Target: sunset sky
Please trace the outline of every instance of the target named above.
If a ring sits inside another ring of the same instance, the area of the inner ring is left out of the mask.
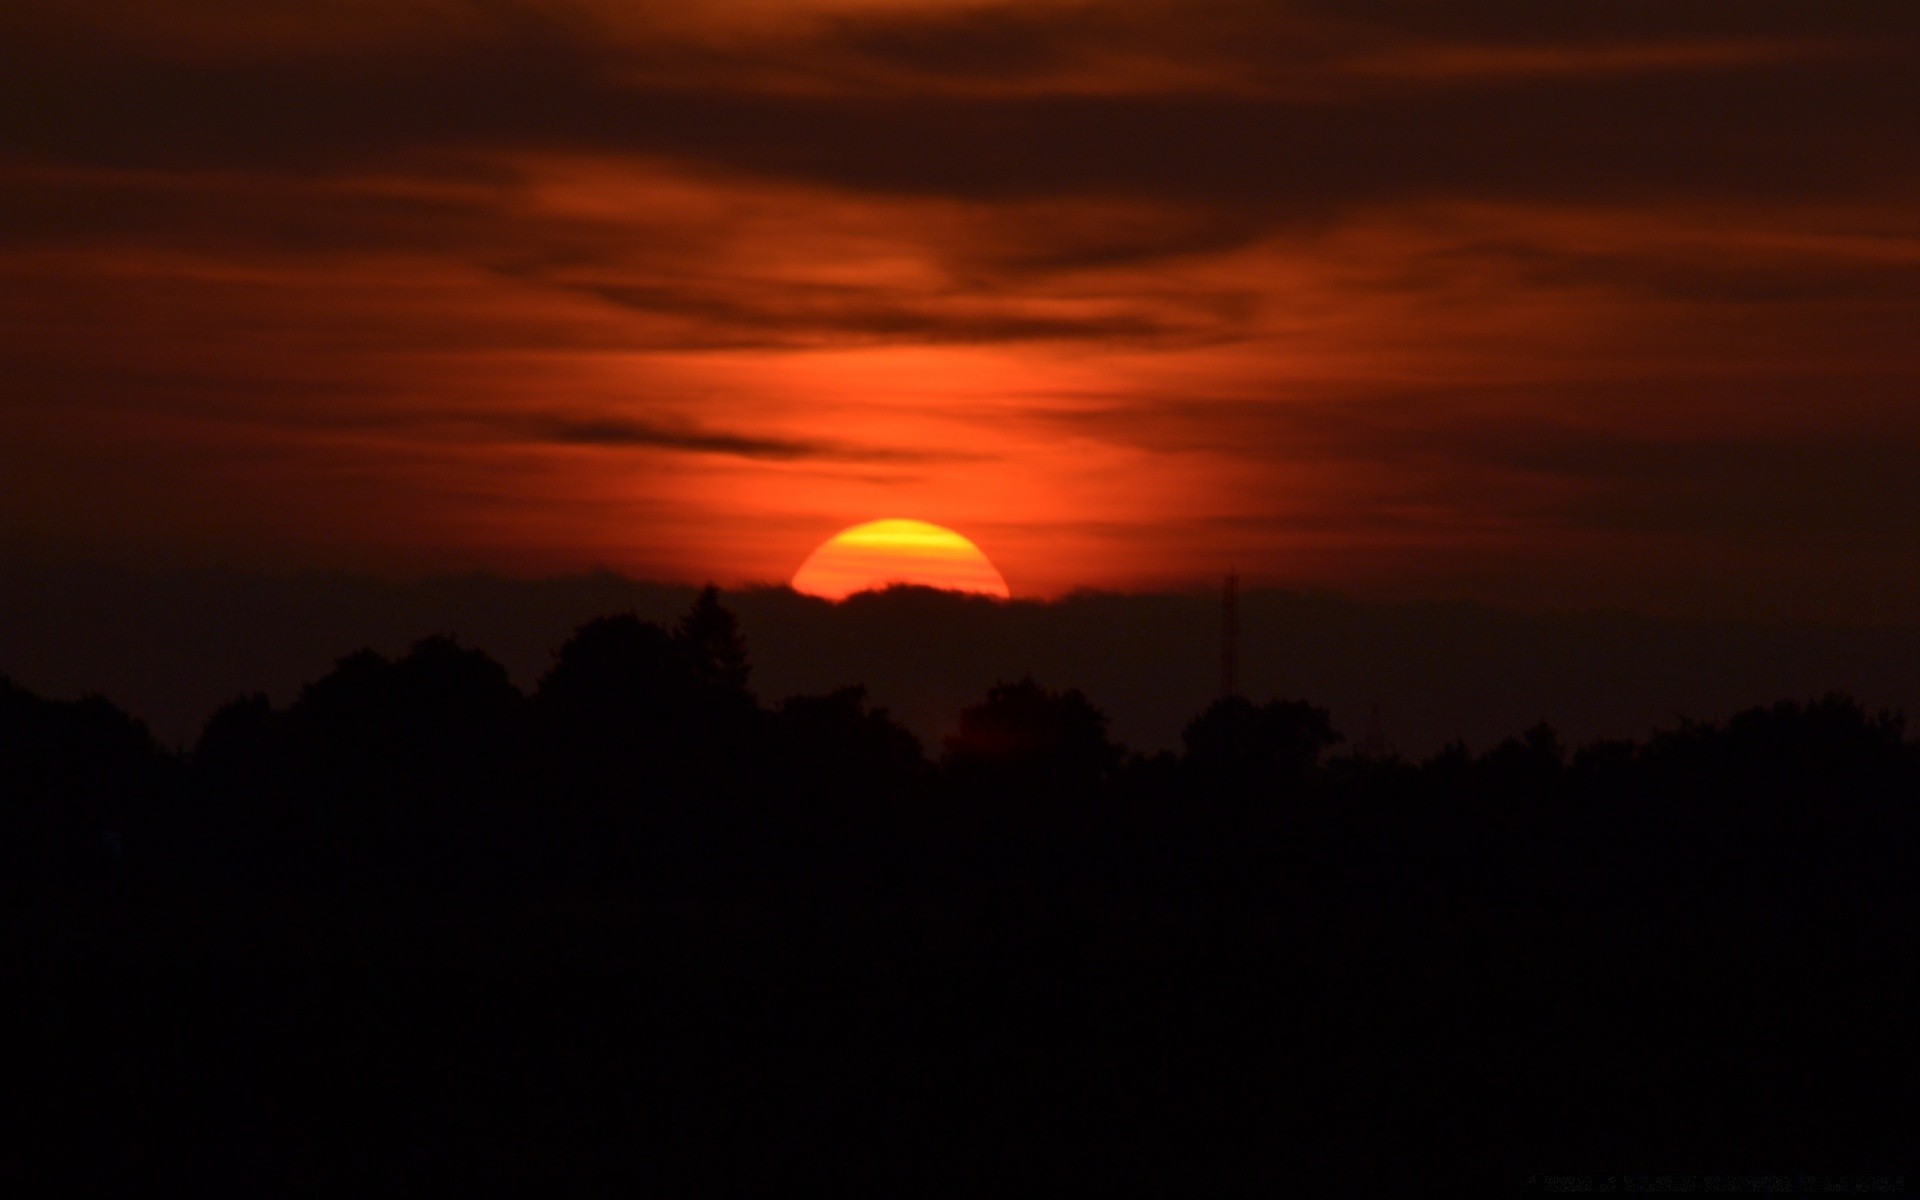
[[[1236,567],[1250,585],[1715,616],[1920,624],[1920,4],[1460,1],[476,0],[64,0],[0,14],[0,554],[16,559],[272,570],[576,572],[598,567],[667,581],[780,582],[836,530],[891,516],[949,525],[980,545],[1017,596],[1196,587]]]

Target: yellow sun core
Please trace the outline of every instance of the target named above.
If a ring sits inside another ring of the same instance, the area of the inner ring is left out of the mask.
[[[912,585],[1008,598],[1011,593],[999,572],[973,542],[950,529],[917,520],[889,519],[865,523],[842,531],[815,549],[793,576],[790,586],[798,592],[837,601],[855,593],[898,585]]]

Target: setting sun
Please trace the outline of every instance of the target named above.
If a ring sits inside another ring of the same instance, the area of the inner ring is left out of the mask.
[[[921,586],[1007,598],[1011,595],[1004,579],[978,547],[955,531],[918,520],[886,519],[855,526],[838,533],[815,550],[794,575],[790,584],[795,591],[837,601],[855,593],[900,584]]]

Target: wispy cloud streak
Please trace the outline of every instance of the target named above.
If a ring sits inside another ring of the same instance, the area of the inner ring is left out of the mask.
[[[1183,585],[1235,562],[1259,581],[1351,588],[1863,617],[1920,612],[1920,543],[1901,520],[1920,472],[1920,217],[1920,8],[1863,1],[1585,5],[1219,0],[657,2],[442,0],[384,5],[78,0],[0,15],[0,477],[14,541],[41,555],[170,554],[562,570],[599,562],[672,577],[775,578],[833,529],[878,516],[921,516],[978,536],[1017,592]],[[1824,601],[1786,575],[1825,572]]]

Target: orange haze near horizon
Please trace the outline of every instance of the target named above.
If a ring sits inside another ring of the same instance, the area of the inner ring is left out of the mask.
[[[1252,585],[1758,619],[1920,622],[1920,157],[1911,152],[1920,85],[1920,8],[1859,2],[1586,6],[1206,0],[722,0],[698,6],[571,0],[241,4],[79,0],[0,15],[0,557],[305,571],[568,573],[603,567],[666,581],[774,582],[835,531],[889,513],[915,512],[981,540],[1014,595],[1195,587],[1236,566]]]

